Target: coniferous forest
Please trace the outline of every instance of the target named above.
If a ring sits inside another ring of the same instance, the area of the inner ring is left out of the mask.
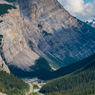
[[[8,9],[13,9],[11,8],[15,9],[17,8],[11,5],[5,4],[0,4],[0,16],[4,14],[8,13]]]
[[[42,76],[40,74],[39,79],[46,80],[50,80],[56,78],[61,77],[68,74],[72,74],[70,73],[74,74],[82,71],[85,70],[90,67],[91,64],[94,64],[95,60],[94,62],[95,58],[95,54],[92,55],[80,61],[74,63],[65,67],[63,67],[55,71],[49,73]]]
[[[29,85],[28,84],[24,82],[20,79],[12,74],[9,74],[3,71],[0,71],[0,92],[6,93],[8,95],[24,95],[29,89]]]
[[[49,83],[45,85],[41,88],[40,92],[45,93],[45,95],[95,95],[95,63],[92,63],[88,69],[83,71],[71,76],[66,76],[65,78],[65,76],[54,80]]]

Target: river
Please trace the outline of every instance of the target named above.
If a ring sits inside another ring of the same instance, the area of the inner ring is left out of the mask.
[[[40,79],[36,78],[22,78],[23,81],[28,82],[36,82]]]

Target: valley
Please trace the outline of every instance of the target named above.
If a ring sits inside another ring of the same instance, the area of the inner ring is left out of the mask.
[[[41,93],[38,91],[40,90],[42,86],[46,84],[45,82],[36,78],[31,78],[33,79],[29,78],[31,79],[27,78],[26,78],[22,79],[22,80],[29,84],[30,88],[28,95],[35,95],[35,94],[39,95],[45,95]],[[33,94],[33,93],[34,93],[34,94]]]
[[[66,75],[67,76],[63,76],[56,79],[52,80],[41,88],[40,92],[45,93],[45,95],[59,95],[57,94],[62,95],[95,95],[95,60],[88,65],[90,66],[84,67],[87,69],[78,72],[78,73]]]
[[[68,72],[67,74],[60,76],[60,74],[62,74],[64,70],[64,68],[62,68],[60,69],[58,70],[60,71],[57,77],[53,79],[51,79],[49,78],[48,81],[44,80],[42,82],[40,79],[36,78],[28,79],[30,78],[26,79],[28,78],[23,79],[23,80],[32,84],[34,89],[32,93],[31,95],[33,94],[34,95],[33,93],[38,93],[37,95],[58,95],[58,93],[60,93],[59,95],[77,95],[75,94],[80,95],[94,95],[95,93],[95,54],[93,54],[93,55],[87,58],[71,65],[70,67],[73,68],[75,67],[75,64],[79,67],[78,63],[79,65],[80,63],[81,68],[77,69],[76,67],[76,70],[72,72]],[[68,69],[68,65],[67,67],[65,67],[66,69],[70,71],[70,69]],[[47,77],[51,77],[51,76],[51,75],[47,73],[48,76]],[[85,65],[84,66],[81,66],[81,64],[83,65],[84,62]],[[53,74],[52,73],[54,72],[51,73],[53,77],[55,75]],[[54,71],[57,74],[58,71]],[[45,76],[43,76],[45,80],[46,76]],[[40,90],[40,94],[39,92]],[[63,70],[61,70],[62,69],[63,69]],[[41,94],[42,93],[44,94]]]

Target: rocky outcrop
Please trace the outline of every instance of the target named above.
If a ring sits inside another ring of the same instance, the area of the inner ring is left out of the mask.
[[[4,94],[0,92],[0,95],[6,95],[8,94]]]

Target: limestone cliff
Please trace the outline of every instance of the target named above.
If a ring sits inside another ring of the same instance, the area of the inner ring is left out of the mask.
[[[32,51],[31,50],[27,45],[25,39],[22,34],[21,21],[22,21],[20,17],[20,13],[18,9],[11,9],[13,10],[8,10],[9,13],[3,14],[5,15],[0,16],[0,20],[2,20],[2,22],[0,24],[0,34],[3,35],[2,46],[3,59],[6,59],[3,61],[5,61],[7,65],[15,65],[24,70],[28,71],[32,70],[29,67],[29,66],[34,65],[35,60],[39,58],[39,56]],[[18,56],[18,57],[15,56],[19,55]],[[26,55],[26,59],[25,57]]]
[[[33,50],[38,54],[41,56],[45,56],[45,55],[53,61],[50,61],[50,62],[60,67],[60,66],[64,66],[70,64],[74,62],[82,59],[88,56],[89,56],[95,52],[95,36],[94,38],[95,33],[95,29],[85,24],[77,19],[71,15],[64,9],[62,5],[57,2],[57,0],[19,0],[18,2],[19,4],[20,14],[23,19],[22,28],[24,25],[24,28],[22,29],[24,37],[25,37],[26,41],[31,48]]]
[[[35,60],[39,58],[39,56],[45,57],[51,64],[53,66],[60,67],[65,66],[89,56],[95,52],[95,36],[94,38],[95,33],[95,29],[89,26],[78,20],[67,12],[63,7],[61,4],[59,4],[57,0],[17,0],[17,2],[13,2],[13,5],[18,8],[16,9],[9,10],[9,13],[2,16],[0,16],[0,20],[4,20],[3,21],[0,25],[0,34],[4,35],[3,40],[3,52],[5,60],[7,64],[9,63],[15,65],[24,70],[31,71],[30,67],[28,66],[34,65]]]

